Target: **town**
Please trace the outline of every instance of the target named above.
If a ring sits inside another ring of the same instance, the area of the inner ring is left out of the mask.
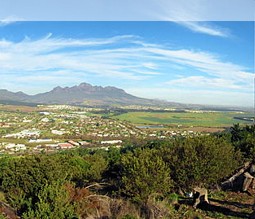
[[[27,153],[39,153],[44,152],[48,153],[61,150],[73,149],[78,147],[95,149],[99,148],[107,150],[110,147],[121,147],[125,142],[137,139],[170,139],[178,136],[201,135],[201,133],[190,130],[180,129],[177,128],[174,130],[161,125],[157,126],[141,125],[136,125],[129,122],[116,119],[109,118],[97,113],[102,109],[96,108],[82,107],[63,105],[40,105],[30,110],[26,107],[9,110],[3,108],[0,112],[0,154],[13,154],[17,155]]]

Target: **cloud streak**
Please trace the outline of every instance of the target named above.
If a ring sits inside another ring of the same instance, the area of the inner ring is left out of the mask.
[[[204,22],[186,21],[179,21],[181,22],[176,22],[176,23],[189,29],[194,32],[199,33],[205,34],[213,36],[222,37],[229,37],[230,35],[228,30],[216,26],[212,26],[207,23],[209,22]]]
[[[153,87],[149,88],[145,87],[139,88],[132,88],[126,89],[129,93],[143,97],[147,97],[147,93],[152,93],[151,98],[159,99],[159,97],[163,100],[167,100],[170,94],[175,94],[171,96],[170,101],[184,103],[195,104],[193,103],[200,104],[219,105],[224,106],[252,106],[253,96],[248,93],[242,93],[235,91],[231,92],[219,90],[210,90],[206,89],[194,90],[192,91],[188,89],[181,89],[163,86],[159,87]],[[247,103],[252,103],[249,105]]]
[[[166,82],[167,85],[181,85],[181,87],[185,87],[183,86],[194,88],[205,89],[209,89],[213,90],[218,89],[223,89],[225,90],[226,88],[231,89],[235,89],[233,90],[239,89],[237,90],[242,89],[242,86],[241,85],[237,85],[234,80],[221,78],[210,78],[202,76],[192,76],[188,77],[182,77],[179,79],[177,79]]]
[[[14,23],[20,21],[24,21],[25,19],[15,16],[9,16],[0,20],[0,27],[2,26],[6,26]]]
[[[13,42],[5,40],[0,40],[0,75],[4,80],[0,82],[0,87],[12,90],[9,86],[15,81],[22,83],[29,82],[29,86],[26,85],[26,89],[38,92],[38,86],[45,87],[45,83],[53,86],[58,85],[70,85],[84,81],[88,78],[104,78],[105,80],[120,81],[131,84],[136,83],[147,83],[147,86],[152,88],[158,85],[163,87],[170,86],[174,89],[195,91],[208,90],[212,92],[216,90],[227,93],[238,92],[252,96],[251,93],[254,75],[246,67],[226,61],[218,55],[203,51],[197,51],[193,50],[168,48],[161,45],[153,44],[144,41],[139,37],[130,35],[126,36],[118,36],[109,38],[89,39],[70,39],[54,37],[50,34],[40,39],[34,40],[27,37],[23,40],[19,42]],[[40,92],[49,90],[50,89],[46,88]]]
[[[196,33],[204,34],[216,37],[227,37],[231,36],[229,29],[218,27],[220,26],[210,24],[208,21],[213,19],[204,19],[211,11],[210,7],[211,5],[207,2],[203,0],[194,0],[188,4],[186,0],[180,0],[176,3],[174,8],[171,1],[157,0],[161,8],[160,13],[156,14],[155,16],[163,20],[173,22],[190,30]]]

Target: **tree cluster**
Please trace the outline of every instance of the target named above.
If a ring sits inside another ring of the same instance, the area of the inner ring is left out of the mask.
[[[129,218],[141,216],[147,209],[154,197],[169,198],[179,191],[188,192],[195,186],[215,187],[225,177],[232,173],[244,159],[253,157],[254,147],[254,126],[242,128],[236,125],[231,128],[230,132],[226,134],[184,138],[180,139],[151,141],[141,144],[130,144],[120,149],[111,148],[107,151],[79,149],[51,154],[27,155],[22,157],[4,156],[0,157],[0,204],[4,203],[12,208],[19,217],[26,218],[86,218],[90,217],[99,218]]]

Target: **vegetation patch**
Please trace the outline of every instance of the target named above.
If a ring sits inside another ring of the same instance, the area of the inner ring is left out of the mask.
[[[196,126],[209,127],[228,127],[235,123],[240,122],[244,124],[252,123],[244,120],[238,120],[233,118],[240,114],[237,112],[177,112],[179,113],[173,112],[164,112],[160,113],[152,112],[129,112],[113,117],[121,120],[125,120],[135,124],[157,124],[180,125]],[[247,113],[247,117],[252,115],[248,114]]]

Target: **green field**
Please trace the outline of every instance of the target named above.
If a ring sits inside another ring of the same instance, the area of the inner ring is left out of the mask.
[[[189,126],[212,127],[224,127],[231,126],[235,123],[246,124],[251,124],[251,122],[242,121],[242,120],[235,119],[232,117],[243,116],[253,116],[250,114],[242,114],[235,112],[202,112],[204,113],[182,112],[178,113],[174,112],[160,112],[162,113],[154,112],[131,112],[112,117],[114,118],[127,121],[128,121],[134,124],[156,124],[179,125]]]

